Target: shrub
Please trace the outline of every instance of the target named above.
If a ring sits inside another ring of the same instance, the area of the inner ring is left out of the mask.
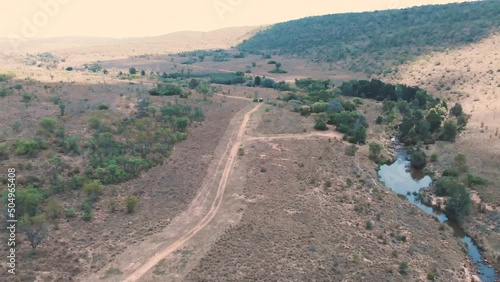
[[[170,96],[181,95],[182,93],[182,89],[179,85],[167,83],[163,83],[165,84],[161,84],[156,88],[154,88],[149,91],[150,95],[155,96]]]
[[[97,199],[98,196],[102,194],[103,190],[102,184],[99,180],[95,180],[93,181],[88,183],[83,186],[83,191],[87,197],[94,200]]]
[[[466,184],[471,188],[475,186],[476,185],[487,185],[488,181],[486,179],[482,178],[479,176],[472,175],[471,173],[468,173],[465,180]]]
[[[107,105],[103,104],[99,104],[97,108],[99,109],[97,110],[108,110],[109,108]]]
[[[357,152],[358,148],[356,145],[352,144],[350,145],[346,148],[346,152],[345,150],[346,155],[351,156],[355,156],[356,152]]]
[[[376,119],[375,123],[378,124],[382,124],[383,122],[383,117],[382,116],[378,116]]]
[[[137,73],[137,69],[133,67],[129,68],[129,71],[130,75],[135,75]]]
[[[238,150],[238,155],[240,156],[244,156],[244,148],[242,147],[241,146]]]
[[[403,275],[407,275],[409,270],[409,267],[408,262],[404,261],[400,263],[399,268],[399,272]]]
[[[427,280],[430,281],[435,281],[435,274],[431,272],[430,272],[428,273],[427,274]]]
[[[467,159],[465,155],[466,154],[460,153],[455,157],[453,164],[453,167],[459,171],[461,173],[463,173],[467,171],[468,169]]]
[[[41,143],[35,140],[27,139],[23,139],[18,141],[15,143],[15,151],[17,155],[21,155],[36,156],[38,153],[43,147]]]
[[[365,228],[368,230],[372,230],[374,228],[373,223],[371,220],[367,220],[365,224]]]
[[[130,213],[128,214],[134,213],[136,206],[138,202],[138,198],[135,196],[128,196],[125,201],[127,213]]]
[[[431,162],[436,162],[438,159],[438,153],[432,153],[430,158]]]
[[[46,211],[46,215],[51,219],[58,219],[61,212],[61,205],[60,201],[56,200],[51,200],[47,206]]]
[[[319,117],[316,117],[314,129],[316,130],[323,131],[328,130],[328,128],[326,122],[326,117],[322,116],[317,116]]]
[[[72,208],[69,208],[65,210],[65,214],[66,218],[74,218],[76,217],[76,213],[75,212]]]
[[[52,118],[46,117],[41,120],[39,124],[40,124],[41,127],[49,132],[54,132],[55,127],[56,123],[56,120]]]
[[[382,145],[375,142],[371,142],[369,145],[369,157],[374,160],[379,158],[382,148],[383,148]]]
[[[9,159],[8,151],[7,146],[6,144],[0,144],[0,162],[1,160],[5,160]]]
[[[449,169],[445,169],[442,174],[444,176],[454,177],[458,177],[460,174],[460,173],[457,169],[451,168],[447,168]]]

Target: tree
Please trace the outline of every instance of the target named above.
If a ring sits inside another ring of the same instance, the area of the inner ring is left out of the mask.
[[[254,80],[254,84],[257,86],[260,86],[261,84],[261,78],[260,76],[256,76]]]
[[[441,127],[442,118],[441,116],[436,109],[431,109],[428,114],[426,118],[426,119],[430,125],[431,132],[434,132]]]
[[[128,69],[130,70],[129,71],[130,75],[135,75],[137,72],[136,68],[132,67]]]
[[[452,120],[448,120],[444,122],[443,130],[441,136],[441,140],[452,142],[455,140],[457,133],[457,124]]]
[[[37,189],[29,187],[21,190],[17,190],[16,198],[18,207],[17,211],[19,218],[25,215],[30,216],[34,216],[38,213],[38,209],[44,198],[43,192]]]
[[[451,108],[450,113],[456,117],[458,117],[463,114],[463,109],[461,105],[461,104],[458,103],[456,104]]]
[[[20,230],[25,233],[32,248],[32,249],[36,250],[36,248],[44,239],[48,237],[48,232],[45,215],[40,214],[35,216],[23,216],[20,221],[19,226]]]
[[[411,155],[411,162],[410,160],[412,167],[413,167],[417,169],[423,169],[426,165],[427,160],[426,159],[426,153],[420,150],[415,150]]]
[[[146,74],[145,70],[141,70],[141,76],[145,76]]]
[[[194,79],[191,79],[188,85],[190,89],[195,89],[200,85],[200,81],[199,80],[192,78]]]
[[[375,142],[371,142],[369,145],[369,154],[370,158],[374,160],[378,159],[382,149],[383,148],[381,144]]]
[[[471,198],[469,194],[464,186],[461,185],[454,189],[449,192],[450,196],[446,202],[446,215],[450,218],[455,220],[460,221],[469,213],[471,205]]]

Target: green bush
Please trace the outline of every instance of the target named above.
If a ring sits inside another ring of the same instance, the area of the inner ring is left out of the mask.
[[[41,120],[40,123],[39,123],[41,127],[49,132],[54,132],[55,126],[57,122],[54,118],[52,118],[46,117]]]
[[[382,149],[383,149],[382,145],[375,142],[371,142],[369,145],[369,157],[373,160],[375,160],[379,158]]]
[[[401,262],[399,266],[399,270],[400,274],[405,275],[407,275],[409,270],[409,266],[408,262],[404,261],[402,262]]]
[[[351,156],[355,156],[356,152],[357,152],[358,148],[356,145],[352,144],[350,145],[346,148],[346,152],[345,150],[346,155]]]
[[[465,183],[471,188],[477,185],[487,185],[488,183],[489,182],[485,179],[479,176],[474,175],[470,173],[468,173],[465,180]]]
[[[152,89],[149,91],[150,95],[155,96],[170,96],[181,95],[182,93],[182,89],[179,85],[175,84],[167,83],[162,83],[164,84],[160,84],[157,88]]]
[[[102,184],[99,180],[95,180],[93,181],[88,183],[83,186],[83,191],[87,197],[88,197],[95,200],[100,195],[103,193],[103,189]]]
[[[45,147],[40,141],[28,139],[24,139],[16,141],[15,146],[15,151],[17,155],[21,155],[36,156],[40,150],[44,149]]]
[[[66,218],[74,218],[76,217],[76,213],[75,212],[72,208],[69,208],[65,210],[65,214]]]
[[[458,177],[460,174],[460,172],[456,169],[452,168],[448,168],[444,170],[442,174],[444,176],[454,177]]]
[[[108,110],[109,108],[107,105],[103,104],[99,104],[97,108],[99,109],[97,110]]]
[[[439,156],[438,153],[432,153],[430,158],[431,162],[435,162],[437,161]]]
[[[1,160],[5,160],[9,159],[8,150],[7,145],[2,143],[0,145],[0,162]]]

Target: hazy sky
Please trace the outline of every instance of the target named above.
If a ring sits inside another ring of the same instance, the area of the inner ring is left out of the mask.
[[[205,31],[234,26],[249,26],[274,23],[309,16],[343,12],[379,10],[429,4],[439,4],[453,2],[464,2],[459,0],[319,0],[145,0],[135,1],[113,0],[1,0],[0,19],[0,37],[14,36],[27,38],[38,37],[49,37],[73,35],[86,36],[119,37],[151,36],[186,30]]]

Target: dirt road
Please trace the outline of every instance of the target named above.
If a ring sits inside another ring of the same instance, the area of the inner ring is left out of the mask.
[[[164,258],[182,246],[191,238],[208,224],[215,216],[221,204],[227,181],[229,177],[234,160],[236,157],[244,135],[246,127],[251,115],[260,108],[262,104],[257,104],[253,109],[246,113],[238,131],[236,139],[232,147],[228,148],[229,154],[223,170],[222,176],[219,183],[215,199],[212,203],[210,210],[206,214],[200,221],[200,222],[180,238],[174,242],[169,246],[160,252],[156,254],[127,277],[125,281],[131,282],[136,281]]]

